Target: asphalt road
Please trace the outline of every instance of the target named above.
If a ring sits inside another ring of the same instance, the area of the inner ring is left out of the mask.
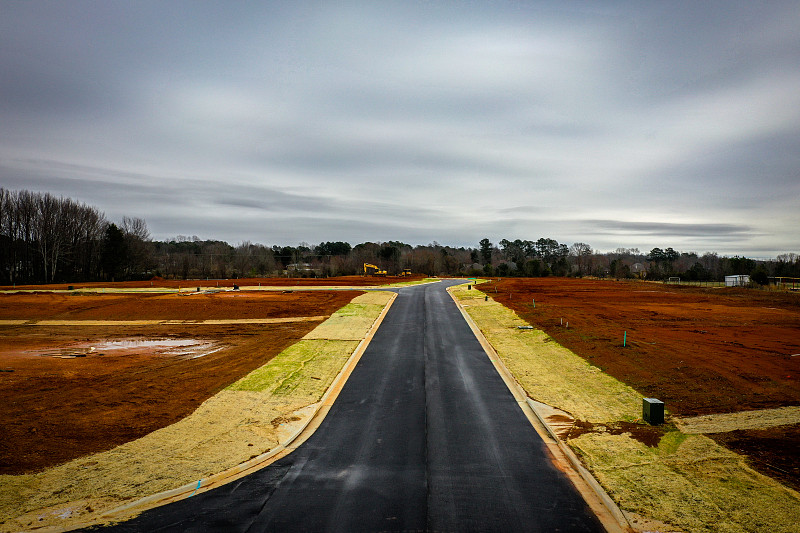
[[[566,477],[553,464],[547,448],[525,416],[444,288],[454,281],[399,289],[399,295],[321,426],[300,448],[272,465],[242,479],[173,504],[147,511],[138,517],[102,531],[312,531],[368,532],[377,531],[547,531],[604,531],[601,525]]]

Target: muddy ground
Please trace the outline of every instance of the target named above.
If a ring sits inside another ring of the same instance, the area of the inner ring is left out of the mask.
[[[84,455],[107,450],[180,420],[221,389],[262,365],[318,325],[321,319],[271,324],[220,325],[194,324],[155,324],[122,326],[74,325],[77,320],[174,320],[249,319],[328,316],[360,293],[356,291],[230,292],[211,294],[92,294],[68,293],[0,294],[0,320],[29,320],[28,324],[0,327],[0,418],[3,422],[3,437],[0,441],[0,474],[17,474],[38,471]],[[170,351],[158,346],[117,349],[102,342],[113,340],[156,340],[196,339],[204,342],[201,352]],[[71,325],[35,325],[36,320],[67,320]],[[349,280],[343,285],[355,285]]]
[[[558,342],[644,395],[662,400],[670,414],[684,416],[723,413],[800,404],[800,294],[740,288],[700,288],[654,283],[553,278],[509,279],[478,286],[496,300],[517,312],[520,317],[551,335]],[[749,457],[754,468],[800,489],[800,430],[785,426],[777,428],[712,435],[716,440]]]

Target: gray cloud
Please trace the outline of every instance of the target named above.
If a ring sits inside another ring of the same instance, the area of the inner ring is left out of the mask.
[[[52,191],[94,205],[116,220],[125,215],[145,217],[155,238],[183,235],[284,244],[302,241],[387,239],[472,245],[485,235],[491,239],[552,237],[564,242],[584,241],[599,249],[670,247],[767,256],[798,249],[800,155],[800,9],[795,2],[674,4],[495,2],[485,4],[374,2],[247,5],[218,2],[139,2],[135,5],[94,1],[55,3],[35,1],[4,4],[0,23],[0,186]]]
[[[595,227],[600,231],[612,231],[624,234],[637,234],[661,237],[679,236],[684,237],[700,237],[714,240],[719,239],[728,239],[732,238],[739,239],[744,235],[750,235],[754,232],[752,227],[742,225],[724,224],[661,223],[655,222],[634,222],[614,220],[585,220],[586,225]]]

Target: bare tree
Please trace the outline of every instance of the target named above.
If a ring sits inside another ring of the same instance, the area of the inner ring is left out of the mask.
[[[67,198],[27,191],[10,191],[0,188],[0,234],[4,243],[0,258],[5,275],[12,284],[23,280],[31,282],[51,282],[57,279],[89,279],[96,276],[98,271],[99,242],[106,225],[105,216],[96,209]]]
[[[131,277],[142,276],[151,270],[154,266],[153,249],[149,230],[144,219],[136,217],[132,218],[125,216],[122,221],[121,229],[124,236],[126,247],[125,275]]]
[[[66,242],[66,235],[68,226],[65,215],[67,209],[68,201],[62,198],[58,199],[48,193],[39,197],[37,203],[37,222],[34,227],[34,240],[42,261],[44,282],[49,282],[54,280],[58,263]]]
[[[570,253],[575,259],[575,263],[577,267],[579,276],[583,276],[586,273],[591,271],[591,261],[592,249],[587,243],[577,242],[570,247]]]

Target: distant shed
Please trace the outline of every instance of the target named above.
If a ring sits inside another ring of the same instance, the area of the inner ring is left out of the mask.
[[[725,286],[727,287],[744,286],[750,283],[750,275],[732,275],[730,276],[725,276]]]

